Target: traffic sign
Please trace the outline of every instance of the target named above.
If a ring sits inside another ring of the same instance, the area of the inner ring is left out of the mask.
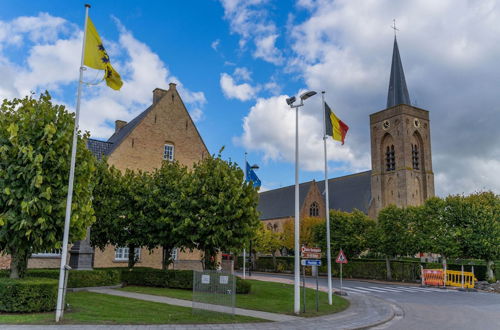
[[[321,266],[321,260],[309,259],[302,259],[301,262],[302,266]]]
[[[320,259],[321,257],[321,248],[311,247],[302,246],[301,249],[301,258],[312,259]]]
[[[336,263],[345,264],[349,263],[348,262],[348,261],[342,249],[341,249],[336,259]]]
[[[321,253],[301,253],[301,257],[305,259],[320,259],[321,257]]]
[[[301,248],[301,252],[304,253],[321,253],[321,248],[314,247],[310,247],[302,246]]]

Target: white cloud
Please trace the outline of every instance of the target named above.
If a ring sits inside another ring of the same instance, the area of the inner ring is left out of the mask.
[[[256,96],[257,90],[256,88],[247,83],[237,84],[234,80],[230,75],[226,73],[222,73],[220,80],[220,85],[224,94],[227,98],[232,99],[232,98],[237,99],[241,101],[247,101],[252,99]]]
[[[249,81],[253,80],[251,78],[252,71],[251,73],[246,67],[237,67],[234,72],[233,75],[236,79],[239,79],[243,81]]]
[[[295,112],[286,103],[287,96],[280,95],[265,99],[260,97],[243,121],[243,133],[241,137],[235,139],[236,143],[244,146],[246,150],[263,152],[265,161],[276,161],[295,162]],[[322,110],[319,99],[311,100],[299,111],[299,144],[301,169],[309,171],[318,171],[324,168],[323,142],[322,137],[323,133]],[[328,139],[327,143],[329,160],[338,162],[356,169],[365,169],[369,164],[369,158],[364,155],[358,155],[347,145],[342,146]]]
[[[283,62],[283,56],[281,51],[276,46],[276,40],[279,36],[276,25],[268,16],[268,11],[264,8],[268,4],[268,0],[221,0],[225,13],[224,18],[229,21],[231,33],[240,34],[239,47],[243,48],[247,47],[248,42],[253,40],[255,48],[252,55],[255,57],[276,65],[281,65]]]
[[[216,52],[217,50],[217,49],[220,43],[220,39],[217,39],[211,43],[211,48],[215,50]]]
[[[73,109],[74,101],[73,97],[76,87],[82,40],[82,32],[77,26],[62,19],[44,13],[34,17],[21,17],[9,22],[0,21],[0,73],[3,77],[0,81],[0,99],[6,98],[21,97],[33,91],[38,92],[48,89],[57,101],[71,105],[67,108]],[[152,103],[152,90],[157,87],[168,88],[168,82],[175,82],[180,93],[190,110],[193,120],[197,121],[203,118],[203,109],[206,99],[203,92],[194,92],[183,86],[179,79],[171,74],[163,61],[145,44],[137,39],[115,18],[120,33],[118,42],[106,40],[104,35],[101,35],[110,55],[113,65],[121,75],[124,83],[120,92],[109,89],[104,83],[97,85],[84,85],[81,107],[80,127],[85,130],[90,130],[94,137],[106,138],[114,132],[113,125],[115,119],[130,120]],[[24,47],[28,56],[23,59],[11,59],[2,51],[9,47]],[[87,69],[84,75],[84,81],[94,82],[102,79],[103,72]],[[7,30],[7,36],[15,34],[17,42],[13,43],[5,36]],[[64,94],[71,94],[70,99],[65,99]]]

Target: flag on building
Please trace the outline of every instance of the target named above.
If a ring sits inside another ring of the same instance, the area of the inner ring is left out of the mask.
[[[325,102],[326,134],[330,136],[335,140],[340,141],[344,144],[345,137],[349,128],[349,127],[334,114],[326,102]]]
[[[251,167],[247,161],[246,164],[246,181],[249,182],[253,182],[253,186],[257,188],[261,186],[261,182],[259,178],[257,176],[255,172]]]
[[[112,66],[108,55],[104,47],[100,37],[89,16],[87,23],[86,39],[84,49],[84,65],[96,69],[105,71],[104,79],[106,80],[106,84],[111,88],[115,90],[119,90],[123,84],[120,76]]]

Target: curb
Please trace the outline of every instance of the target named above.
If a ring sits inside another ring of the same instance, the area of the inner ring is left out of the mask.
[[[117,285],[109,286],[91,287],[72,288],[67,288],[67,292],[75,292],[88,291],[96,289],[115,289],[122,288],[123,286],[123,284],[119,284]]]

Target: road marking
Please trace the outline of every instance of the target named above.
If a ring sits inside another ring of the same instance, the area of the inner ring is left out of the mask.
[[[359,293],[366,293],[368,292],[364,290],[360,290],[353,288],[347,287],[343,287],[344,290],[351,291]]]
[[[369,287],[375,289],[384,290],[390,292],[402,292],[398,289],[391,288],[385,287]]]
[[[362,290],[366,290],[374,292],[380,292],[378,293],[382,292],[383,293],[388,291],[385,291],[377,289],[373,289],[366,287],[355,287],[358,289]]]

